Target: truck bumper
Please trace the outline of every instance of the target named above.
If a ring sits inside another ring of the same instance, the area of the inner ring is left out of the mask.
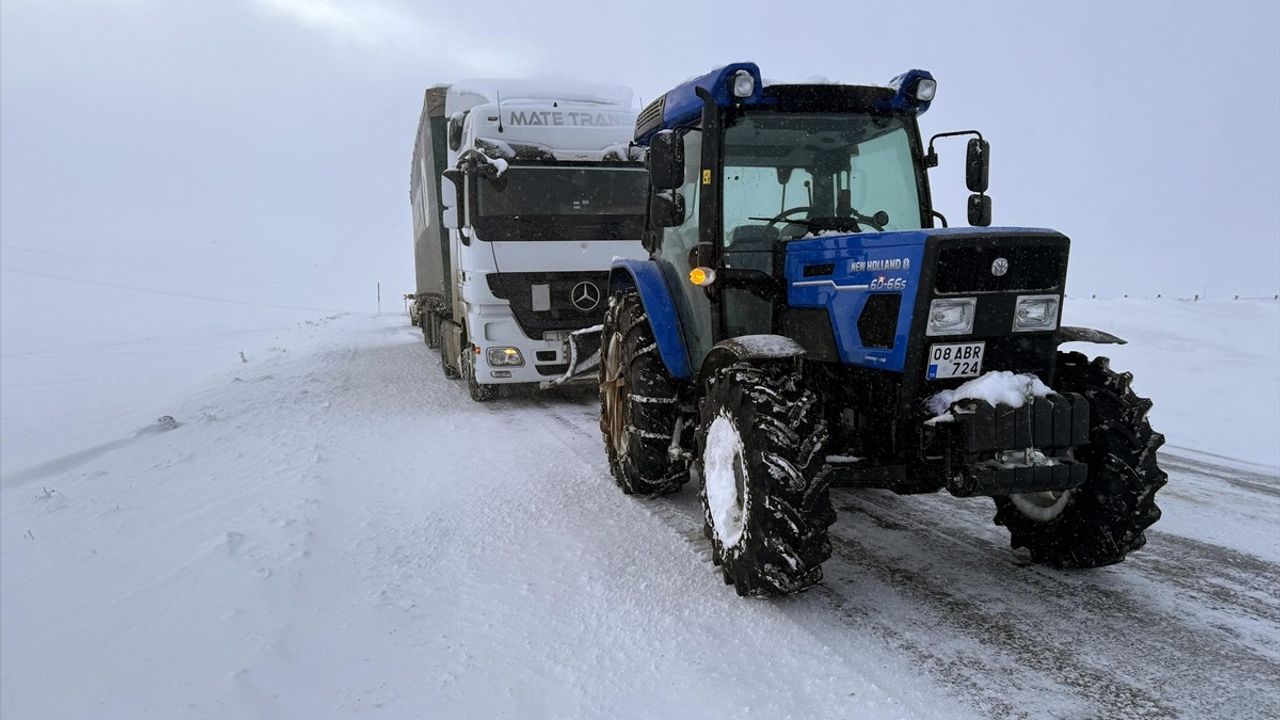
[[[598,340],[594,364],[589,364],[591,351],[578,340],[578,336],[568,331],[547,333],[545,338],[538,340],[530,339],[521,334],[517,337],[509,337],[479,341],[480,353],[476,361],[477,381],[482,384],[537,384],[545,386],[582,382],[593,382],[597,379],[591,370],[598,364]],[[520,366],[500,365],[489,365],[488,358],[488,349],[512,347],[518,349],[524,362]]]

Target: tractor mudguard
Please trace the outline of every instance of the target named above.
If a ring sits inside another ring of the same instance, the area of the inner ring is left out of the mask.
[[[689,380],[693,375],[677,312],[669,286],[656,262],[649,260],[616,259],[611,268],[608,292],[611,298],[618,290],[635,289],[644,308],[658,348],[660,357],[671,376],[680,380]]]
[[[750,360],[773,360],[800,357],[807,352],[797,341],[784,336],[767,334],[741,336],[724,340],[714,346],[703,361],[700,371],[701,378],[709,378],[720,369],[735,362]]]
[[[1057,332],[1057,341],[1059,345],[1069,342],[1085,342],[1097,344],[1127,344],[1126,340],[1106,332],[1090,328],[1071,326],[1061,326]]]

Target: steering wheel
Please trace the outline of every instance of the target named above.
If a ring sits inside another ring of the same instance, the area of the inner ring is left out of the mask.
[[[781,212],[768,221],[768,226],[773,226],[791,215],[803,212],[812,212],[813,208],[810,206],[801,206],[788,209]]]
[[[884,224],[890,220],[885,212],[881,211],[874,216],[866,216],[854,210],[851,216],[857,223],[869,226],[880,232],[885,232]]]

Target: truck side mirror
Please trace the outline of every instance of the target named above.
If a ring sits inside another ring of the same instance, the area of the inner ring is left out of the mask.
[[[980,227],[986,227],[991,224],[992,216],[992,207],[991,198],[984,194],[974,194],[969,196],[968,207],[968,221],[971,226]]]
[[[463,176],[461,171],[455,168],[451,168],[442,172],[443,182],[440,183],[441,207],[442,222],[445,227],[456,230],[460,225],[461,202],[459,203],[458,185],[462,183]]]
[[[968,188],[971,192],[981,194],[987,192],[989,177],[989,142],[978,138],[971,138],[968,143],[966,162],[966,183]]]
[[[663,130],[655,134],[651,141],[647,164],[653,188],[657,190],[673,190],[683,185],[685,164],[683,136],[672,130]]]
[[[679,191],[671,190],[666,192],[655,192],[651,197],[649,205],[649,215],[651,226],[656,227],[672,227],[682,225],[685,219],[685,205],[683,196]]]
[[[447,140],[450,151],[458,151],[461,146],[463,134],[463,122],[465,117],[465,113],[456,113],[449,118],[447,125]]]

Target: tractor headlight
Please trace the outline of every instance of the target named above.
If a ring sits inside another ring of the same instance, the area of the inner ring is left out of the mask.
[[[493,347],[487,349],[487,360],[490,367],[511,366],[524,366],[524,361],[521,353],[518,348],[510,347]]]
[[[1057,325],[1060,298],[1056,295],[1032,295],[1030,296],[1018,296],[1016,301],[1012,331],[1017,332],[1042,331],[1051,331],[1056,329]]]
[[[976,298],[951,298],[949,299],[936,299],[931,302],[926,331],[926,336],[962,335],[971,333],[973,329],[974,319],[976,312]]]
[[[740,98],[748,98],[754,93],[755,85],[754,78],[750,72],[746,70],[740,70],[735,73],[732,83],[732,90],[735,97]]]

